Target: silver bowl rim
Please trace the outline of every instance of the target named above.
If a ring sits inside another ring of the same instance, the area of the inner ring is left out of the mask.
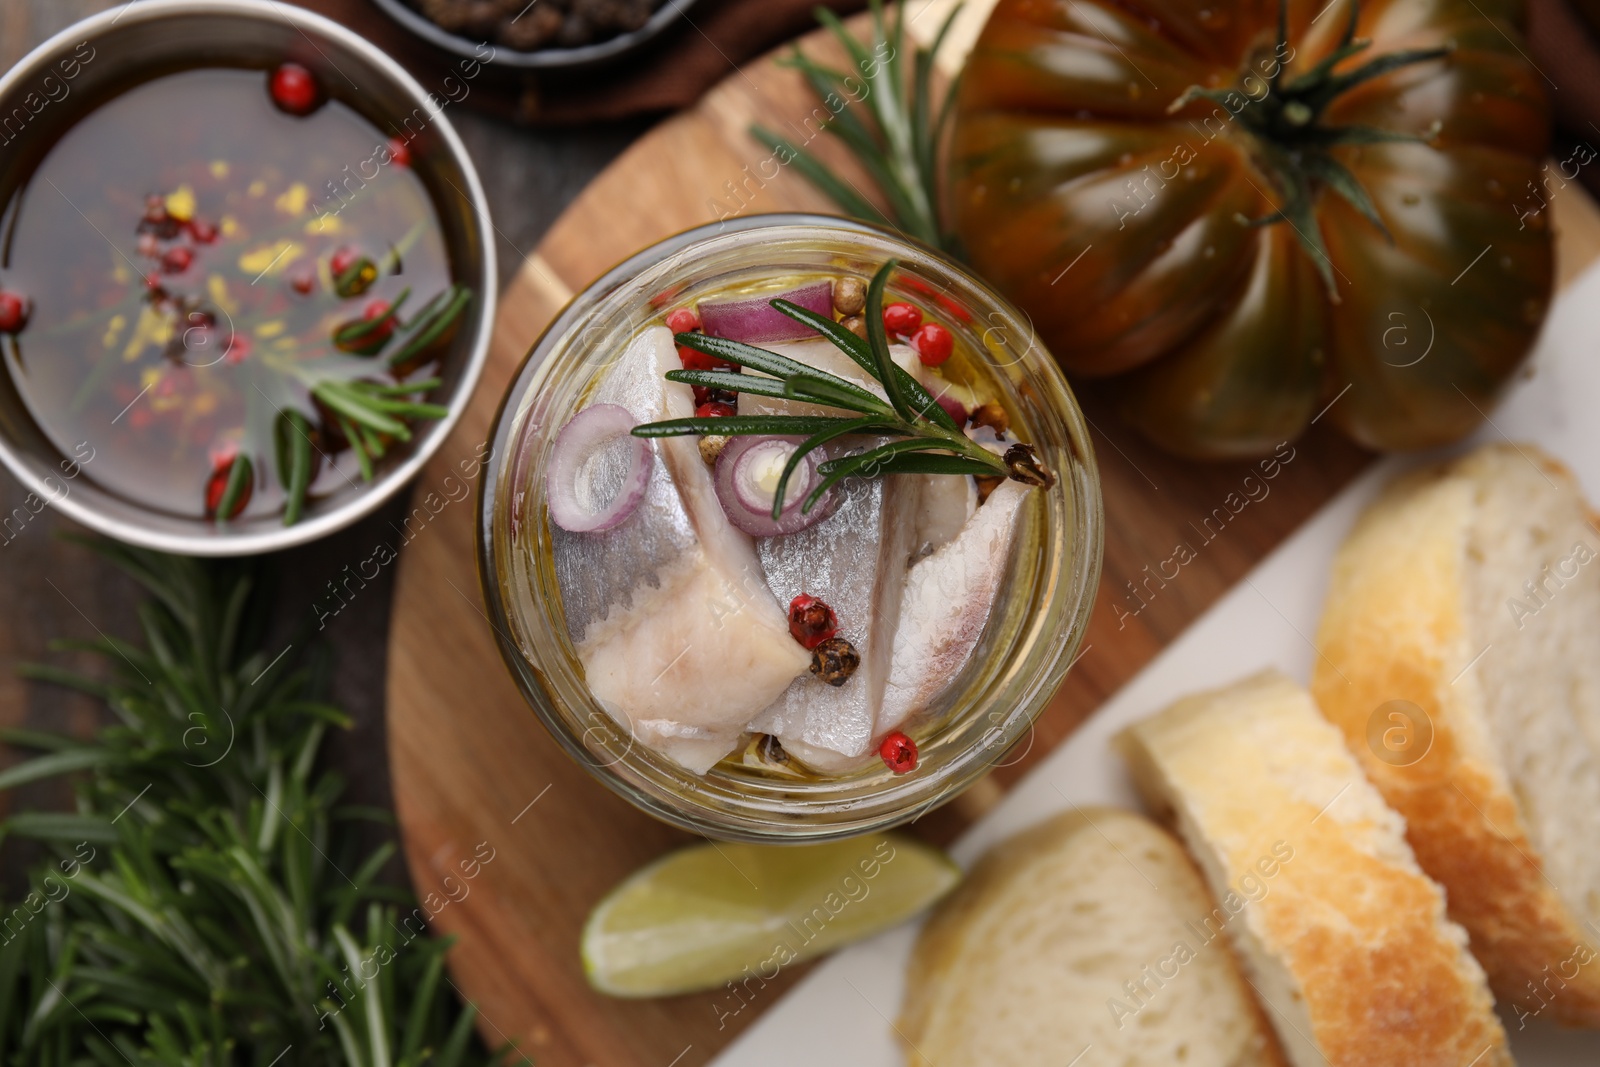
[[[486,363],[496,314],[498,279],[494,229],[476,168],[448,117],[441,110],[434,115],[433,125],[462,176],[477,229],[485,284],[476,315],[477,337],[448,402],[449,415],[430,424],[428,440],[418,443],[404,461],[328,513],[271,530],[231,535],[224,532],[188,535],[159,531],[103,514],[74,494],[57,499],[6,436],[0,433],[0,461],[28,490],[93,531],[141,547],[187,556],[228,557],[274,552],[309,543],[343,529],[370,514],[408,485],[448,438],[469,404]],[[185,14],[286,21],[298,31],[315,31],[370,62],[420,106],[427,102],[428,92],[390,56],[353,31],[319,13],[273,0],[133,0],[74,23],[41,43],[0,76],[0,101],[24,82],[41,74],[62,48],[105,33],[127,19],[130,26]]]

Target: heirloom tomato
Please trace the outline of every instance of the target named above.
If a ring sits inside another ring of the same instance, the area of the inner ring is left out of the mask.
[[[1120,376],[1122,411],[1147,436],[1178,454],[1220,458],[1256,455],[1295,437],[1323,414],[1357,442],[1376,449],[1420,448],[1454,440],[1473,430],[1532,345],[1553,287],[1548,190],[1566,179],[1542,168],[1551,130],[1544,79],[1525,54],[1523,5],[1515,0],[1259,0],[1000,0],[971,54],[959,91],[951,146],[952,212],[972,264],[1030,314],[1039,336],[1069,372],[1086,377]]]

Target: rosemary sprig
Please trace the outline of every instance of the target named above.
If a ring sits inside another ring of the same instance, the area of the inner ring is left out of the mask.
[[[466,286],[452,285],[429,302],[405,327],[411,332],[397,351],[387,359],[391,368],[403,366],[416,358],[441,339],[456,322],[472,298],[472,290]]]
[[[5,836],[40,840],[48,857],[34,867],[23,900],[8,903],[0,939],[0,1064],[45,1067],[169,1064],[175,1067],[375,1067],[448,1067],[503,1062],[475,1045],[472,1008],[459,1009],[441,978],[447,942],[420,932],[410,896],[379,877],[395,846],[364,847],[356,828],[385,814],[338,806],[341,782],[317,760],[327,728],[349,726],[346,714],[321,701],[327,650],[299,636],[286,656],[269,636],[269,595],[259,563],[206,563],[99,542],[88,542],[148,589],[152,598],[140,608],[143,644],[104,637],[81,645],[104,660],[103,681],[52,667],[24,668],[26,676],[90,693],[105,702],[115,719],[91,739],[23,730],[0,730],[0,741],[40,753],[0,773],[0,790],[76,772],[73,812],[15,812],[0,825]]]
[[[885,15],[882,0],[871,0],[873,32],[870,42],[858,41],[829,9],[818,7],[816,17],[840,43],[856,69],[848,73],[820,64],[796,48],[783,64],[799,71],[820,100],[846,101],[821,128],[840,140],[871,177],[888,206],[880,209],[806,149],[757,124],[749,129],[752,136],[780,156],[849,215],[892,228],[959,256],[958,237],[941,223],[938,150],[952,110],[957,78],[936,108],[933,98],[933,60],[960,8],[950,13],[929,48],[914,47],[909,73],[904,61],[906,43],[904,5],[898,5],[892,23]]]
[[[274,428],[275,459],[280,480],[287,497],[283,519],[284,525],[294,525],[302,514],[313,470],[311,427],[308,419],[297,410],[281,411]]]
[[[773,518],[780,517],[789,480],[807,454],[843,436],[869,434],[901,438],[861,452],[828,460],[817,466],[823,478],[801,506],[808,513],[831,487],[846,478],[908,473],[976,475],[1010,478],[1031,485],[1050,486],[1055,477],[1038,459],[1031,445],[1016,442],[1001,456],[970,439],[918,382],[894,362],[882,317],[884,291],[898,260],[889,259],[876,271],[869,285],[864,312],[868,335],[865,341],[827,318],[780,299],[771,301],[771,307],[818,330],[883,386],[887,400],[849,381],[780,354],[745,343],[693,333],[676,334],[677,343],[739,365],[746,372],[668,371],[667,380],[763,396],[800,400],[857,413],[855,417],[777,415],[680,418],[641,424],[631,432],[645,438],[691,435],[771,435],[804,436],[783,469],[774,494]]]
[[[374,480],[377,461],[387,453],[390,441],[409,441],[413,434],[405,419],[436,419],[448,416],[448,407],[411,399],[441,384],[440,378],[385,384],[377,381],[316,378],[310,371],[301,373],[314,399],[328,411],[355,455],[364,482]],[[380,316],[346,324],[334,332],[335,346],[366,356],[378,355],[400,332],[406,334],[398,349],[386,361],[389,367],[403,369],[440,341],[455,324],[472,299],[472,289],[453,284],[432,298],[418,313],[402,323],[397,314],[412,291],[406,287]],[[303,513],[313,469],[311,424],[302,413],[284,408],[274,427],[274,450],[279,480],[287,494],[283,524],[292,526]],[[400,324],[396,329],[384,329],[388,324]],[[219,509],[219,519],[228,512]]]

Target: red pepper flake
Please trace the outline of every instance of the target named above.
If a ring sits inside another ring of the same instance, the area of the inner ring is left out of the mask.
[[[390,162],[402,167],[410,167],[412,159],[409,143],[405,140],[397,137],[391,139],[386,146]]]
[[[345,272],[356,263],[358,256],[357,251],[348,246],[341,246],[332,253],[329,263],[330,272],[336,278]]]
[[[700,330],[701,324],[699,317],[694,311],[686,307],[679,307],[668,313],[666,317],[666,325],[674,334],[693,332]]]
[[[251,353],[252,345],[249,336],[235,331],[231,336],[224,352],[225,361],[233,366],[245,361]]]
[[[788,612],[789,627],[792,635],[805,649],[813,650],[824,641],[835,636],[839,627],[837,616],[831,607],[821,600],[806,594],[800,594],[792,599]]]
[[[19,333],[27,323],[31,310],[30,302],[20,295],[9,291],[0,290],[0,333],[11,334]]]
[[[710,355],[689,347],[680,345],[677,350],[681,365],[687,370],[713,370],[718,368],[721,361]]]
[[[939,366],[949,359],[953,351],[953,337],[945,327],[937,323],[930,322],[923,325],[912,335],[910,345],[917,352],[920,362],[927,367]]]
[[[708,403],[718,403],[728,405],[737,408],[738,393],[732,391],[702,386],[692,386],[694,403],[697,408]]]
[[[908,275],[902,278],[903,283],[909,288],[925,295],[937,303],[953,318],[961,322],[972,322],[972,314],[956,299],[952,297],[945,291],[917,277]]]
[[[918,751],[915,742],[902,731],[894,731],[887,736],[880,745],[879,754],[886,766],[893,774],[900,775],[908,773],[916,768],[918,761]]]
[[[289,283],[293,291],[301,295],[308,295],[313,292],[317,280],[314,271],[307,269],[297,271],[290,276]]]
[[[892,303],[883,308],[883,319],[885,328],[889,333],[902,337],[911,335],[921,323],[922,314],[915,306],[907,303]]]
[[[736,407],[732,404],[716,401],[708,401],[696,407],[695,418],[715,418],[730,417],[736,414]]]
[[[294,62],[286,62],[273,69],[269,79],[269,93],[275,105],[291,115],[304,116],[315,110],[322,103],[322,92],[314,76],[306,67]]]
[[[218,237],[218,227],[213,223],[200,219],[193,219],[186,225],[193,239],[198,243],[207,244],[213,243]]]
[[[162,272],[170,274],[181,274],[188,270],[193,261],[193,251],[185,246],[177,246],[167,250],[162,257],[161,264]]]

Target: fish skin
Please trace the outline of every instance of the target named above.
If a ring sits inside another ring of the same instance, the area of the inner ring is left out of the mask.
[[[807,675],[798,679],[752,723],[752,729],[776,736],[787,750],[817,770],[829,772],[847,769],[870,751],[890,669],[889,660],[915,527],[910,519],[918,497],[917,478],[847,479],[840,487],[842,499],[832,515],[801,532],[757,541],[757,554],[770,589],[781,605],[802,593],[818,597],[834,609],[840,623],[839,635],[850,641],[862,658],[858,668],[844,684],[835,688]]]
[[[893,640],[891,669],[876,729],[878,736],[891,731],[922,711],[959,679],[981,637],[1010,561],[1017,530],[1031,491],[1026,486],[1010,480],[1000,483],[953,540],[912,566],[905,584],[898,627]]]
[[[572,534],[551,526],[555,566],[569,628],[592,695],[633,738],[696,773],[703,773],[736,747],[750,720],[809,668],[809,656],[789,635],[786,616],[766,586],[751,538],[728,524],[694,436],[652,439],[655,459],[643,502],[625,522],[602,534]],[[595,392],[590,402],[622,404],[641,421],[691,416],[694,401],[689,386],[664,381],[663,373],[679,365],[671,335],[665,327],[650,327],[633,340]]]

